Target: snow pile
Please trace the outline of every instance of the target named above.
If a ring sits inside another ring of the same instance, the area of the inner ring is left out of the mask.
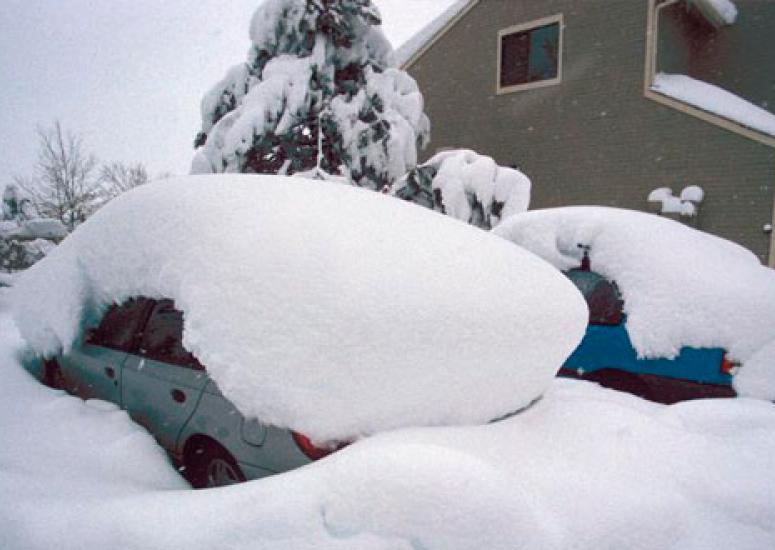
[[[172,298],[185,315],[184,345],[201,360],[226,396],[247,416],[302,432],[320,441],[348,438],[405,425],[482,423],[525,406],[540,395],[585,333],[587,305],[572,284],[544,261],[487,233],[385,195],[336,184],[276,176],[209,176],[179,178],[138,188],[109,202],[41,262],[23,274],[13,287],[15,315],[22,334],[37,353],[47,355],[71,348],[86,323],[93,322],[106,306],[137,295]]]
[[[427,143],[430,125],[423,111],[423,99],[415,81],[405,72],[395,69],[392,48],[379,27],[379,11],[369,0],[341,0],[337,2],[316,3],[305,0],[264,0],[255,12],[250,27],[251,48],[247,62],[236,66],[203,97],[201,105],[202,128],[196,143],[202,145],[192,162],[192,173],[244,172],[289,174],[314,168],[345,176],[356,185],[377,189],[396,180],[416,165],[416,148]]]
[[[754,353],[775,337],[775,271],[761,265],[753,253],[733,243],[662,217],[633,211],[599,207],[571,207],[532,211],[515,216],[498,226],[494,232],[535,253],[561,269],[579,267],[583,251],[579,246],[588,246],[592,269],[617,282],[623,295],[629,335],[640,357],[674,357],[683,346],[702,348],[720,347],[726,349],[730,358],[743,363],[742,371],[748,370],[747,376],[759,379],[775,380],[775,356],[770,355],[770,361],[753,360]],[[773,399],[775,395],[764,386],[736,386],[737,392]]]
[[[498,166],[493,159],[470,150],[463,149],[440,152],[401,179],[393,188],[392,193],[400,198],[418,203],[479,227],[489,229],[497,225],[502,219],[527,210],[530,199],[531,181],[519,170]]]
[[[771,136],[775,136],[775,114],[763,109],[732,93],[714,85],[694,79],[685,75],[660,73],[655,76],[651,89],[654,91],[730,120]]]
[[[219,548],[246,550],[258,548],[305,550],[471,550],[626,548],[636,550],[694,548],[706,550],[765,549],[775,547],[775,408],[770,404],[745,399],[693,401],[667,407],[582,382],[556,379],[543,399],[524,412],[494,424],[472,427],[408,429],[364,439],[321,461],[292,472],[223,489],[188,491],[149,436],[131,423],[125,414],[100,401],[85,402],[39,385],[20,368],[14,356],[21,343],[12,324],[0,316],[0,364],[4,370],[0,387],[0,418],[4,439],[0,454],[0,548],[79,550],[89,548],[192,550]]]
[[[395,54],[398,65],[403,67],[433,39],[440,32],[457,17],[471,4],[471,0],[457,0],[446,10],[424,27],[397,50]]]
[[[683,216],[692,217],[697,215],[698,205],[704,200],[704,192],[701,187],[692,185],[684,188],[678,197],[674,196],[671,188],[667,187],[663,187],[655,189],[648,195],[648,202],[658,204],[658,212],[665,214],[676,213]]]

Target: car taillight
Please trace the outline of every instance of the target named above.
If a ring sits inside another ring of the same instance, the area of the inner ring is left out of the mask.
[[[736,374],[740,366],[739,364],[735,362],[730,360],[725,356],[722,360],[720,367],[720,371],[725,374],[732,376]]]
[[[343,443],[327,448],[323,448],[315,446],[308,437],[297,432],[292,432],[292,436],[296,444],[305,455],[312,460],[318,460],[348,445],[348,443]]]

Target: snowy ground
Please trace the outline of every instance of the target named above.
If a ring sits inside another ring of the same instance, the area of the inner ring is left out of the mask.
[[[305,469],[224,489],[191,492],[150,437],[118,410],[101,402],[85,402],[38,384],[19,365],[16,356],[21,342],[12,321],[0,310],[0,549],[161,548],[351,548],[355,549],[560,548],[711,548],[762,549],[775,547],[775,407],[766,402],[742,399],[693,402],[667,407],[577,381],[557,380],[546,396],[529,410],[499,423],[475,428],[408,429],[371,437]]]

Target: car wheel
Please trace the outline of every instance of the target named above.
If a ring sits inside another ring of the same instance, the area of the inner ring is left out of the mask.
[[[233,456],[221,445],[210,439],[200,438],[191,444],[186,453],[184,461],[186,476],[194,488],[209,488],[226,486],[245,481],[246,479]]]
[[[44,366],[42,382],[48,386],[55,389],[65,389],[65,380],[62,374],[61,368],[56,359],[49,359],[44,361]]]

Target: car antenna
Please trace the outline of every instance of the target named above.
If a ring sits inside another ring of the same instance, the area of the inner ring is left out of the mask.
[[[578,247],[583,250],[583,255],[580,268],[581,271],[590,271],[591,269],[589,254],[590,245],[578,244]]]

